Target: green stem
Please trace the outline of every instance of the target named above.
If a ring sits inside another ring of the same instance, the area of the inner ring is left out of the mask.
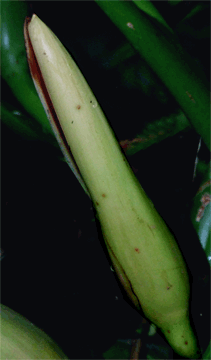
[[[204,74],[200,73],[200,69],[193,63],[191,58],[182,47],[176,37],[170,33],[163,32],[153,23],[149,19],[143,12],[137,11],[137,7],[133,3],[126,1],[95,1],[126,37],[134,47],[147,62],[164,83],[174,97],[194,128],[202,137],[206,145],[210,148],[210,100],[208,83],[203,78]]]

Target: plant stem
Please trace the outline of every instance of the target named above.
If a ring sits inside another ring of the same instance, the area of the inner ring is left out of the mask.
[[[101,8],[126,37],[129,41],[139,53],[147,62],[167,87],[185,114],[192,125],[202,138],[210,150],[210,104],[209,87],[203,78],[203,74],[200,73],[200,69],[194,64],[191,58],[181,46],[176,36],[165,32],[165,34],[153,23],[149,19],[146,15],[139,11],[137,11],[137,7],[132,3],[127,1],[96,1]]]

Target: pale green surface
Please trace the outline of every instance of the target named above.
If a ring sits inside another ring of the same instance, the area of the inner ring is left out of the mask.
[[[42,73],[43,78],[50,97],[50,100],[44,96],[45,92],[40,84],[37,75],[35,77],[32,70],[32,77],[39,96],[55,134],[57,140],[68,164],[89,197],[89,193],[85,183],[80,174],[73,158],[70,153],[69,148],[67,150],[67,145],[64,141],[60,133],[55,125],[57,120],[51,112],[48,101],[52,101],[58,118],[61,119],[61,114],[65,113],[66,108],[65,104],[67,100],[72,103],[75,103],[74,109],[77,113],[78,109],[73,96],[72,95],[73,86],[71,85],[72,81],[72,69],[68,66],[68,75],[65,70],[68,65],[65,58],[68,54],[68,53],[56,37],[40,19],[34,14],[29,24],[25,24],[25,37],[27,52],[30,68],[31,70],[31,64],[32,52],[34,52],[39,65],[39,69]],[[70,110],[69,114],[66,112],[67,125],[73,124],[71,120],[73,116]],[[93,95],[92,97],[93,103],[89,105],[93,107],[96,100]],[[52,78],[56,78],[56,83],[52,84],[51,80]],[[64,124],[60,121],[63,132],[64,132]],[[57,52],[60,48],[60,56],[57,56]],[[58,96],[58,92],[63,100],[62,102]],[[43,34],[47,31],[47,38]],[[42,25],[45,31],[42,33]]]
[[[184,262],[175,240],[137,180],[121,151],[112,131],[97,101],[82,74],[68,53],[56,37],[37,16],[33,16],[29,26],[29,34],[44,80],[67,141],[87,187],[90,193],[100,221],[104,237],[109,250],[115,257],[114,264],[119,263],[129,280],[134,292],[139,300],[147,317],[166,332],[170,329],[172,335],[167,338],[179,354],[197,357],[195,339],[187,319],[189,291],[189,283]],[[186,333],[185,340],[181,337]],[[184,340],[188,345],[184,346]]]
[[[41,360],[48,359],[68,359],[65,355],[55,342],[45,333],[34,325],[25,318],[19,314],[4,305],[1,305],[1,360],[17,360],[15,359],[23,360],[30,360],[37,359]]]

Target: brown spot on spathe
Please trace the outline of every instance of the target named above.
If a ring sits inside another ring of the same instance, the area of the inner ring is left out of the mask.
[[[77,107],[76,107],[78,110],[81,109],[81,105],[77,105]]]
[[[106,197],[106,195],[104,194],[102,194],[102,197]]]
[[[168,290],[170,290],[171,289],[173,285],[172,285],[169,283],[168,282],[167,289]]]

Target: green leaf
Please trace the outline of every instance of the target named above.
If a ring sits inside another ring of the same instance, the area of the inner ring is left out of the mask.
[[[148,0],[133,0],[133,1],[137,7],[148,15],[152,17],[157,20],[160,24],[164,25],[172,34],[173,32],[173,31],[159,12],[155,6],[154,6],[152,1]]]
[[[173,136],[182,131],[186,131],[189,127],[190,129],[189,123],[185,115],[181,111],[176,114],[171,114],[173,115],[167,117],[163,117],[153,122],[148,123],[144,128],[141,133],[137,134],[137,136],[131,140],[126,139],[121,141],[120,144],[128,156],[136,153],[141,150],[145,149],[152,145],[161,141],[169,137],[169,136]]]
[[[211,340],[204,354],[203,355],[203,359],[210,360],[211,358]]]
[[[1,101],[1,121],[14,132],[18,135],[25,139],[30,141],[37,140],[45,141],[49,143],[58,148],[57,142],[54,136],[50,133],[44,132],[42,127],[39,122],[29,116],[28,116],[11,104],[10,104],[5,101]]]
[[[131,345],[129,345],[125,343],[118,341],[110,348],[110,349],[103,353],[103,358],[106,359],[129,359],[130,355]]]
[[[1,33],[2,37],[1,50],[1,76],[7,83],[15,96],[31,117],[35,118],[37,122],[39,122],[45,132],[52,134],[52,130],[34,86],[29,70],[26,57],[26,52],[23,33],[23,26],[25,18],[28,14],[28,3],[24,1],[15,1],[7,0],[1,2]]]

